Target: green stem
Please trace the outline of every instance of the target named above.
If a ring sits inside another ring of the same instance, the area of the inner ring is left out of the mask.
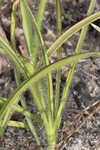
[[[48,139],[48,150],[55,150],[56,144],[56,132],[54,127],[53,126],[49,126],[49,127],[46,131]]]

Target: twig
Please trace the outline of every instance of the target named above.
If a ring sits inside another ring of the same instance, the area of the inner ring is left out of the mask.
[[[87,118],[83,120],[83,121],[79,126],[78,128],[77,128],[67,136],[66,140],[68,140],[75,132],[79,131],[80,127],[81,129],[82,127],[87,121],[89,119],[98,111],[99,111],[100,107],[100,103],[95,110],[91,113],[90,114]]]
[[[63,145],[76,132],[79,131],[80,128],[82,128],[83,125],[87,122],[88,119],[91,119],[96,112],[99,111],[100,108],[100,104],[99,103],[100,103],[100,100],[97,100],[97,101],[86,107],[84,110],[81,111],[80,114],[78,114],[74,121],[73,121],[75,126],[76,121],[78,122],[78,120],[80,120],[81,117],[83,116],[84,112],[87,112],[87,110],[89,110],[90,108],[92,108],[98,104],[99,104],[97,107],[94,111],[90,113],[87,117],[88,117],[83,120],[83,122],[79,125],[79,127],[78,127],[73,131],[70,132],[69,135],[66,137],[66,140],[63,140],[59,144],[58,143],[56,147],[58,148],[61,147],[61,145]],[[78,117],[79,117],[79,118]],[[77,118],[78,118],[78,119]]]

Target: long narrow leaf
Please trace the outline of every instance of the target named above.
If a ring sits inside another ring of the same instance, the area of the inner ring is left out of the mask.
[[[56,76],[56,89],[55,104],[55,116],[56,118],[56,114],[58,109],[60,94],[60,88],[61,76],[61,72],[58,68]],[[56,14],[57,18],[56,16],[57,24],[57,32],[59,38],[61,35],[62,30],[61,17],[61,5],[60,0],[56,0]],[[59,53],[57,53],[58,59],[61,59],[61,48],[59,48],[57,52]]]
[[[26,116],[32,119],[32,120],[38,122],[41,126],[42,124],[42,120],[41,120],[35,115],[31,113],[19,105],[17,104],[18,105],[14,105],[13,109],[18,112],[25,116]],[[4,104],[7,100],[6,98],[0,97],[0,104]]]
[[[28,125],[22,122],[16,121],[8,121],[7,125],[9,126],[22,128],[29,129]]]
[[[23,26],[26,39],[28,50],[29,56],[31,56],[31,52],[32,44],[33,43],[32,40],[32,29],[31,31],[32,27],[31,22],[28,21],[31,21],[26,11],[25,6],[24,8],[22,4],[21,6],[23,7],[21,7],[22,13]],[[11,41],[13,49],[16,51],[15,33],[15,25],[16,21],[15,23],[16,11],[17,6],[18,2],[16,5],[16,0],[13,5],[11,19]],[[40,145],[40,142],[38,137],[34,126],[32,122],[31,118],[30,118],[26,116],[26,120],[30,130],[35,138],[38,144]],[[5,115],[5,117],[1,124],[2,124],[3,129],[4,128],[8,125],[7,124],[11,117],[11,108],[9,108],[9,109]],[[15,78],[17,86],[21,85],[20,84],[20,71],[19,73],[18,68],[15,67],[14,70]],[[21,105],[25,108],[23,109],[27,109],[27,108],[26,102],[24,96],[21,96]],[[26,3],[27,5],[27,1],[25,1]],[[33,69],[31,71],[33,73],[32,71]],[[30,73],[30,71],[28,72]],[[8,122],[7,120],[8,118]],[[30,66],[30,63],[29,64]]]
[[[24,59],[16,52],[4,41],[2,37],[0,37],[0,49],[1,51],[0,52],[5,54],[8,55],[15,64],[16,66],[17,64],[17,66],[21,72],[22,72],[25,77],[27,76],[27,72],[24,62],[23,63]],[[4,53],[3,51],[4,49]]]
[[[34,44],[32,54],[32,60],[35,67],[37,59],[37,53],[40,42],[39,44],[39,38],[37,34],[37,32],[35,32],[34,37]],[[46,1],[48,0],[43,0],[41,1],[40,2],[40,3],[38,15],[37,22],[39,30],[40,30],[42,21],[43,20],[43,16],[46,4]]]
[[[52,46],[48,49],[47,54],[49,58],[51,54],[52,55],[53,52],[57,50],[55,49],[57,49],[67,40],[75,33],[81,29],[83,27],[84,27],[94,21],[100,18],[100,11],[84,19],[78,23],[73,26],[65,32],[64,33],[61,37],[60,35],[60,39],[59,37]]]
[[[68,75],[65,85],[65,86],[62,96],[61,101],[58,112],[57,113],[57,117],[61,116],[61,113],[64,105],[64,101],[66,101],[67,94],[69,89],[70,83],[71,85],[72,78],[74,74],[74,69],[75,71],[76,64],[74,63],[71,68]],[[87,30],[88,30],[88,25],[84,27],[83,27],[81,32],[80,37],[78,41],[77,46],[75,50],[75,53],[78,54],[79,54],[83,44]],[[87,14],[87,16],[91,15],[94,9],[96,2],[96,0],[91,0]],[[60,125],[60,119],[62,118],[56,118],[56,119],[55,123],[57,127],[58,126]]]
[[[22,92],[24,92],[29,86],[30,88],[30,85],[34,83],[43,77],[48,73],[63,66],[63,65],[67,65],[73,63],[77,63],[80,59],[94,55],[96,55],[100,56],[100,52],[89,52],[91,53],[86,53],[77,55],[62,59],[46,67],[39,72],[34,75],[27,80],[22,83],[13,93],[9,98],[7,102],[3,105],[0,111],[0,121],[4,116],[4,115],[9,108],[9,107],[13,107],[13,106],[17,101],[18,103],[18,98],[20,94],[21,96]],[[42,113],[43,113],[42,109],[41,112]]]
[[[28,51],[29,56],[33,55],[32,54],[33,47],[34,41],[33,35],[32,22],[28,12],[27,11],[26,7],[24,6],[27,5],[28,5],[27,0],[22,1],[24,0],[20,0],[20,7],[22,18],[22,23],[25,37]]]
[[[14,20],[16,20],[16,16],[17,4],[15,5],[16,2],[15,2],[12,7],[11,20],[11,30],[10,28],[11,32],[10,30],[11,34],[10,32],[11,36],[11,41],[12,47],[16,52],[16,45],[15,32],[16,21]]]
[[[27,14],[28,12],[32,20],[32,24],[33,23],[36,30],[36,31],[41,43],[43,56],[44,57],[44,61],[46,65],[49,65],[49,61],[47,56],[46,49],[42,36],[37,23],[34,16],[33,15],[29,7],[27,7],[29,6],[24,3],[25,0],[22,0],[23,4],[25,7],[27,11]],[[48,105],[49,109],[48,107],[49,114],[51,111],[52,114],[53,110],[53,91],[52,78],[51,74],[48,74],[48,87],[49,87],[48,91],[49,89],[48,94],[48,98],[49,96],[48,100],[49,102],[47,103],[50,104],[50,108],[49,105]],[[49,117],[51,115],[47,116]]]

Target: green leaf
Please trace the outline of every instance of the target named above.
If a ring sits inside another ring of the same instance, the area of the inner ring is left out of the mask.
[[[55,51],[66,41],[75,33],[81,29],[81,28],[86,26],[92,22],[100,18],[100,11],[84,19],[73,26],[61,35],[54,43],[54,44],[48,49],[47,54],[49,58],[51,54],[52,56],[52,53]]]
[[[7,125],[9,126],[22,128],[29,129],[28,125],[22,122],[17,121],[13,121],[12,120],[8,121]]]
[[[25,61],[21,55],[13,50],[9,45],[10,44],[6,43],[2,37],[0,37],[0,52],[4,54],[8,55],[15,64],[23,74],[26,78],[27,76],[27,72],[26,68],[24,64],[24,60]]]
[[[60,37],[62,32],[62,26],[61,11],[61,4],[60,0],[56,0],[56,15],[57,29],[57,33],[58,37]],[[55,103],[55,117],[58,109],[60,96],[60,90],[61,76],[61,72],[58,68],[56,76],[56,88]],[[58,59],[61,59],[62,56],[61,55],[62,51],[61,53],[61,47],[60,47],[57,52],[59,53],[57,53]]]
[[[40,1],[40,2],[38,14],[37,21],[39,31],[40,30],[43,19],[44,9],[45,11],[46,1],[48,0],[44,0]],[[36,63],[37,59],[37,56],[38,48],[40,44],[38,35],[36,31],[35,30],[34,39],[34,44],[33,48],[32,57],[34,59],[32,59],[34,66],[35,66],[37,62]]]
[[[32,22],[29,14],[26,8],[26,5],[28,5],[27,0],[20,0],[20,7],[22,18],[22,23],[25,37],[28,50],[29,57],[30,56],[31,56],[33,48],[33,41],[34,43],[33,35]]]
[[[34,75],[30,77],[30,78],[26,80],[17,88],[16,89],[9,98],[7,102],[5,102],[5,103],[2,107],[0,111],[0,120],[2,120],[4,116],[5,112],[7,112],[8,109],[13,107],[16,102],[18,102],[18,97],[29,87],[34,83],[43,77],[47,74],[56,69],[60,68],[65,65],[67,65],[73,63],[77,63],[80,59],[94,55],[99,55],[100,57],[100,52],[92,52],[88,53],[80,54],[66,58],[64,58],[52,64],[45,67],[45,68],[38,72]],[[43,108],[41,108],[41,113],[44,113]]]
[[[47,66],[49,63],[49,61],[47,56],[46,49],[43,38],[42,37],[41,33],[39,29],[39,26],[36,21],[35,18],[32,13],[29,7],[28,8],[28,4],[27,6],[26,3],[24,3],[25,0],[22,0],[24,4],[25,4],[25,10],[26,8],[27,10],[27,14],[28,12],[30,16],[33,24],[34,24],[35,30],[37,33],[37,34],[39,37],[41,43],[42,51],[45,63]],[[48,91],[48,101],[50,102],[48,102],[50,105],[49,109],[48,107],[49,112],[54,112],[52,111],[50,110],[52,109],[53,111],[54,106],[53,108],[53,91],[52,78],[51,74],[48,74],[48,88],[49,86]],[[49,114],[48,118],[50,116]]]
[[[42,120],[39,119],[35,114],[31,113],[24,108],[22,107],[18,104],[16,105],[14,105],[13,110],[14,110],[22,114],[27,117],[32,119],[33,120],[34,120],[40,124],[41,126],[42,124]],[[4,104],[7,100],[6,98],[0,97],[0,104]]]

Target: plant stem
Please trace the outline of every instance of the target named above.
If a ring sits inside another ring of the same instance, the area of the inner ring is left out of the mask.
[[[56,133],[54,127],[50,127],[47,131],[46,134],[47,132],[48,142],[48,150],[55,150],[56,142]]]

